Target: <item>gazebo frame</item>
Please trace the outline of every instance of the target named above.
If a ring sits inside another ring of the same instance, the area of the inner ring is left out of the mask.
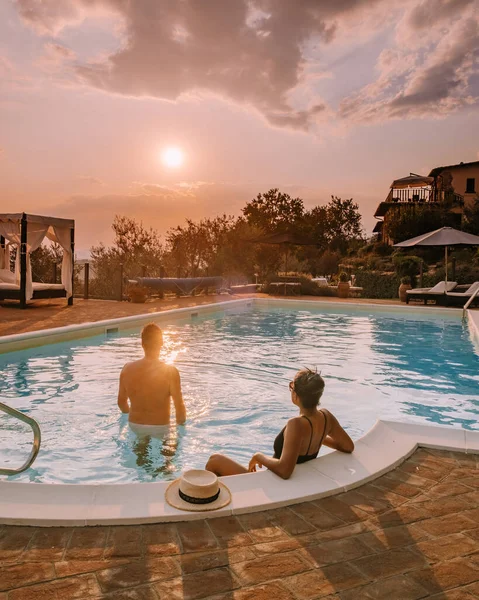
[[[20,285],[19,289],[0,289],[0,301],[8,299],[20,301],[20,308],[26,308],[27,304],[26,292],[27,276],[27,244],[28,224],[29,216],[31,221],[35,222],[35,219],[47,222],[51,225],[56,224],[70,229],[70,238],[72,261],[72,295],[67,299],[68,306],[73,306],[74,264],[75,226],[74,220],[60,218],[39,216],[23,213],[18,214],[20,222],[20,247],[17,246],[17,252],[20,251]],[[33,290],[32,300],[56,298],[67,298],[67,291],[64,289],[46,289],[44,290]],[[4,237],[0,235],[0,246],[5,249],[6,241]],[[17,215],[0,214],[0,219],[6,219]]]

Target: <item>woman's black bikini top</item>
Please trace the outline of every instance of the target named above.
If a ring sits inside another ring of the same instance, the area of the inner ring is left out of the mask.
[[[299,464],[307,462],[317,457],[327,430],[327,417],[326,412],[321,411],[324,416],[325,420],[325,425],[318,449],[315,453],[308,454],[310,448],[313,435],[313,426],[311,421],[306,415],[301,415],[309,422],[311,429],[310,439],[307,451],[305,455],[299,455],[296,464]],[[279,459],[281,456],[284,444],[284,433],[286,425],[280,432],[275,439],[273,447],[274,449],[274,458]]]

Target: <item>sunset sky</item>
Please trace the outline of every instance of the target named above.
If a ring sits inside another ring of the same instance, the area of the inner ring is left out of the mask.
[[[224,213],[237,215],[248,200],[274,186],[304,199],[307,207],[328,202],[330,194],[353,198],[359,203],[366,232],[372,231],[374,206],[387,195],[391,180],[413,173],[427,174],[432,167],[479,159],[479,45],[478,0],[0,0],[0,212],[29,212],[76,218],[78,250],[100,241],[111,242],[110,226],[115,213],[137,217],[162,232],[190,217],[195,219]]]

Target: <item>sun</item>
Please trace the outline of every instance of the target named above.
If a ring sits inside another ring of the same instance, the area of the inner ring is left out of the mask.
[[[176,147],[168,147],[163,150],[161,155],[161,159],[164,165],[169,168],[179,168],[184,162],[184,153],[180,148]]]

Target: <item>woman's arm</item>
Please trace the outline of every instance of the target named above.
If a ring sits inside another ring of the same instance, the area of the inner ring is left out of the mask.
[[[352,453],[354,449],[354,442],[340,424],[334,415],[331,412],[322,410],[327,413],[328,427],[328,431],[323,441],[323,445],[342,452],[348,453]]]
[[[257,464],[259,467],[264,466],[283,479],[288,479],[294,471],[299,454],[301,443],[301,429],[298,418],[293,418],[288,423],[284,432],[284,441],[283,450],[280,459],[272,458],[260,453],[255,453],[252,458],[249,464],[249,472],[255,472]]]

